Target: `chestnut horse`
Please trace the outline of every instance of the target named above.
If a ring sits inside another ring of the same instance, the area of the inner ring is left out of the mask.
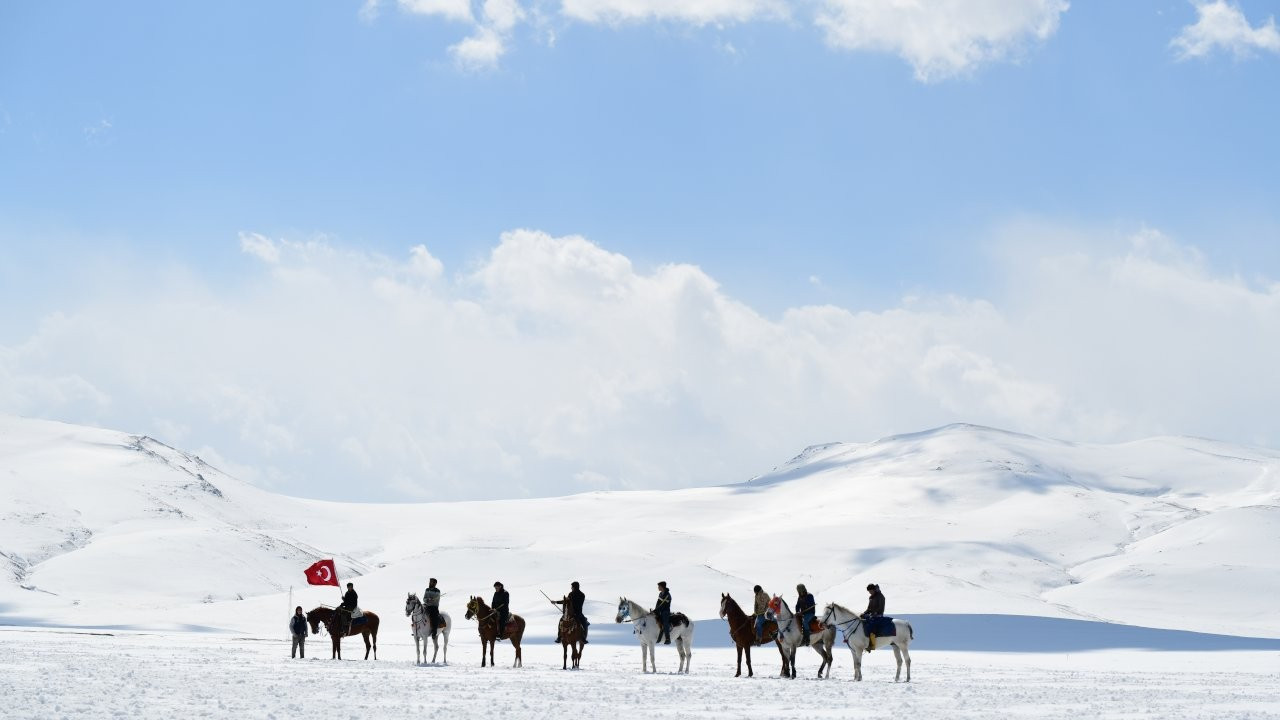
[[[478,623],[478,630],[482,643],[482,667],[486,667],[485,649],[488,648],[488,663],[496,665],[493,658],[498,629],[497,612],[493,610],[479,597],[471,596],[467,604],[466,619],[476,619]],[[505,638],[511,641],[515,652],[515,659],[513,667],[522,667],[522,657],[520,644],[525,628],[525,620],[517,615],[511,614],[508,621],[507,632]]]
[[[568,669],[568,656],[571,649],[572,651],[573,668],[578,670],[585,643],[583,629],[571,612],[571,608],[567,596],[563,596],[562,604],[563,608],[561,618],[558,625],[559,638],[563,648],[564,661],[562,669]]]
[[[744,612],[730,595],[722,594],[720,617],[728,621],[730,635],[735,644],[737,652],[737,670],[735,677],[741,676],[742,657],[745,652],[749,678],[753,676],[751,661],[751,647],[756,644],[754,620]],[[785,671],[787,664],[787,658],[778,639],[778,624],[773,621],[765,621],[762,644],[772,641],[777,645]]]
[[[323,623],[332,640],[332,658],[341,659],[340,641],[343,636],[362,635],[366,647],[365,659],[368,660],[371,648],[376,661],[376,644],[380,617],[370,611],[363,614],[364,622],[353,626],[346,611],[339,613],[331,608],[320,606],[308,612],[306,617],[311,627],[312,634],[319,634],[319,624]]]

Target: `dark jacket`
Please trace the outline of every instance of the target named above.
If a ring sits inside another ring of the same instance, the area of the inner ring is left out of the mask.
[[[290,624],[290,628],[292,635],[297,636],[306,637],[308,634],[307,620],[304,616],[294,615],[291,619]]]
[[[491,606],[493,610],[499,613],[509,613],[509,596],[508,592],[504,590],[496,590],[492,598]]]
[[[664,590],[659,593],[657,603],[653,609],[656,614],[661,616],[670,614],[671,610],[671,595],[669,591]]]
[[[353,611],[356,609],[358,596],[355,590],[351,589],[346,592],[343,597],[342,606],[347,609]]]
[[[883,615],[885,612],[885,598],[878,588],[870,595],[868,606],[866,610],[863,614],[864,617]]]
[[[567,597],[571,615],[579,616],[583,614],[583,607],[585,600],[585,594],[580,590],[572,590]]]
[[[807,593],[798,597],[796,603],[795,614],[802,617],[808,612],[816,612],[816,605],[814,597],[812,593]]]

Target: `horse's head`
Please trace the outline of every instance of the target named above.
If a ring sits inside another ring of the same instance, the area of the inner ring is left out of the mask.
[[[729,603],[733,602],[728,593],[722,593],[722,599],[720,605],[720,611],[719,616],[723,619],[727,618]]]
[[[835,603],[830,603],[825,608],[821,621],[823,625],[832,625],[832,619],[835,613]]]
[[[323,618],[322,615],[321,608],[316,608],[306,613],[306,618],[311,628],[312,635],[319,634],[319,624]]]
[[[479,614],[479,597],[471,596],[466,606],[467,610],[465,617],[467,619],[471,619]]]
[[[620,601],[618,607],[618,611],[615,620],[616,623],[621,623],[630,619],[630,609],[628,600],[624,597],[620,597]]]
[[[421,602],[415,593],[409,593],[406,600],[405,611],[406,616],[411,616],[413,612],[421,606]]]
[[[782,600],[780,596],[774,595],[767,604],[768,609],[775,615],[779,614],[781,610]]]

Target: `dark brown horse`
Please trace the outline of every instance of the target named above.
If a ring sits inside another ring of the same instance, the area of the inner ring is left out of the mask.
[[[586,644],[582,627],[571,613],[571,608],[567,595],[562,600],[563,613],[558,626],[558,630],[560,641],[563,647],[564,660],[562,669],[567,669],[569,653],[572,649],[573,668],[578,669],[580,664],[581,655]]]
[[[363,614],[364,622],[353,625],[349,613],[345,610],[338,611],[334,609],[322,606],[313,609],[306,614],[307,620],[311,626],[312,634],[319,634],[319,624],[323,623],[332,640],[332,658],[341,659],[340,641],[343,636],[362,635],[366,647],[365,659],[368,660],[371,648],[376,661],[376,644],[380,617],[370,611]]]
[[[749,677],[753,676],[751,661],[751,647],[756,644],[755,626],[753,618],[747,615],[728,594],[722,594],[720,617],[728,621],[730,635],[736,646],[737,654],[737,672],[734,677],[740,676],[743,656],[745,651]],[[775,621],[766,621],[763,630],[763,644],[771,641],[776,644],[783,661],[784,672],[786,668],[787,658],[778,640],[778,627]]]
[[[488,648],[488,664],[496,664],[493,659],[494,648],[497,640],[498,614],[487,605],[480,597],[471,596],[467,604],[466,619],[476,619],[478,623],[478,630],[482,643],[482,667],[486,667],[485,649]],[[510,614],[504,638],[512,642],[515,653],[514,667],[522,667],[522,657],[520,644],[525,628],[525,620],[518,615]]]

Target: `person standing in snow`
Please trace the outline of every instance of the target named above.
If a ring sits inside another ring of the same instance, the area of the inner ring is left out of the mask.
[[[769,610],[770,596],[763,591],[759,584],[754,587],[754,605],[753,616],[755,619],[755,624],[756,640],[757,644],[763,644],[763,631]]]
[[[583,609],[585,601],[585,594],[581,591],[579,582],[573,581],[571,585],[571,591],[567,597],[571,617],[575,619],[582,631],[582,644],[587,644],[587,636],[589,624],[585,616]],[[551,600],[552,604],[563,605],[565,600]],[[561,638],[558,631],[555,643],[561,643]]]
[[[439,604],[442,592],[437,588],[437,579],[430,578],[428,587],[424,590],[423,597],[423,604],[428,614],[430,621],[432,639],[435,639],[441,623],[439,608]]]
[[[509,605],[509,594],[504,588],[502,582],[495,582],[494,587],[495,591],[492,598],[491,607],[493,612],[497,613],[498,617],[497,640],[505,639],[506,635],[507,624],[510,612]]]
[[[301,657],[305,660],[305,640],[308,634],[307,622],[301,606],[297,606],[289,624],[292,638],[292,643],[291,658]]]
[[[663,638],[663,644],[670,644],[671,622],[671,606],[672,598],[665,581],[659,581],[657,585],[659,592],[658,599],[653,611],[661,626],[661,631],[659,637]]]

